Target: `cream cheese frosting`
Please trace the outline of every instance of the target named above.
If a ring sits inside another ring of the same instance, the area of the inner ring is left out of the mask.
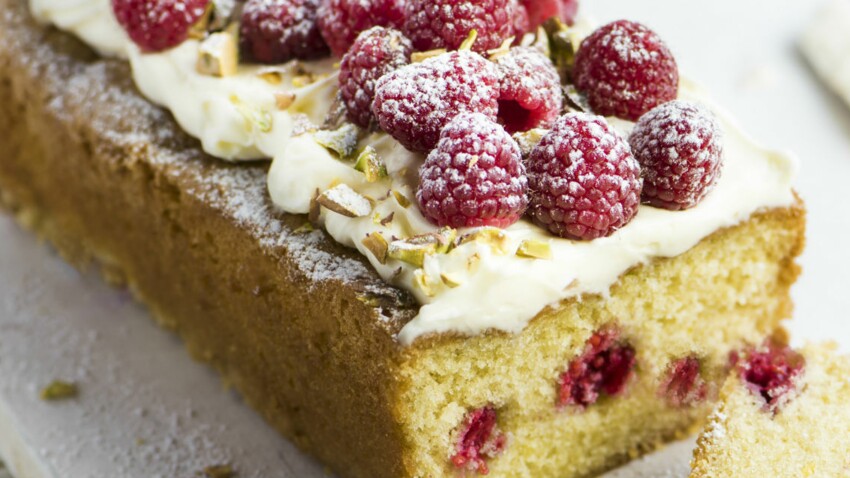
[[[234,76],[219,79],[196,72],[198,42],[192,39],[169,51],[143,55],[127,38],[113,18],[109,0],[29,0],[35,15],[75,34],[101,52],[127,56],[138,88],[152,101],[169,109],[183,129],[200,140],[206,153],[227,160],[274,158],[268,177],[268,189],[274,203],[287,213],[308,214],[317,191],[353,195],[363,203],[355,213],[341,214],[322,207],[319,222],[336,241],[359,250],[386,281],[411,291],[422,305],[418,315],[398,335],[402,345],[432,333],[451,332],[474,335],[491,329],[518,333],[544,308],[583,294],[606,294],[626,270],[659,257],[674,257],[687,251],[713,232],[740,223],[759,210],[789,206],[795,200],[791,185],[797,164],[790,156],[764,149],[748,138],[727,115],[712,105],[695,86],[683,80],[679,97],[708,105],[717,115],[724,134],[725,168],[713,191],[694,209],[676,212],[641,206],[636,219],[610,237],[584,242],[557,238],[524,219],[499,234],[499,240],[467,240],[446,253],[427,254],[421,264],[378,257],[363,239],[379,233],[387,242],[440,231],[421,214],[414,202],[418,168],[425,157],[407,150],[386,134],[374,133],[361,140],[359,147],[372,146],[387,168],[387,176],[371,182],[351,162],[340,159],[317,141],[316,132],[301,132],[300,121],[320,125],[336,96],[336,77],[330,61],[283,65],[275,71],[282,79],[278,84],[263,77],[268,67],[242,65]],[[275,94],[284,90],[294,93],[296,102],[285,111],[275,107]],[[544,245],[550,253],[533,259],[517,252],[525,244]],[[292,83],[297,69],[308,71],[320,79],[302,88]],[[622,135],[627,135],[634,124],[609,118]],[[475,236],[476,230],[459,230],[459,237]]]

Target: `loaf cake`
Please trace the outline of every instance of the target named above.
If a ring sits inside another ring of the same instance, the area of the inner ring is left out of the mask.
[[[768,342],[747,352],[741,357],[721,390],[720,402],[699,440],[692,465],[692,478],[714,478],[744,476],[805,477],[850,477],[850,440],[847,431],[850,424],[850,381],[846,373],[850,358],[838,354],[835,344],[809,344],[798,352],[781,343]]]
[[[381,78],[354,84],[375,101],[334,101],[341,76],[333,59],[299,60],[282,66],[228,65],[231,27],[161,45],[131,28],[120,29],[108,0],[30,0],[34,21],[23,0],[0,0],[0,197],[5,208],[77,266],[96,265],[110,282],[127,286],[161,324],[180,335],[193,357],[207,362],[280,432],[345,477],[535,476],[584,477],[609,469],[695,428],[708,414],[733,352],[759,342],[791,314],[790,291],[804,239],[804,208],[792,190],[793,160],[755,145],[690,83],[681,81],[666,47],[646,28],[626,21],[598,29],[585,44],[609,45],[611,35],[647,39],[648,56],[665,60],[649,75],[648,97],[618,93],[617,101],[595,90],[607,80],[593,64],[597,56],[569,50],[588,31],[574,21],[571,2],[521,2],[524,24],[495,34],[486,24],[435,44],[409,30],[436,12],[405,6],[406,21],[355,35],[363,51],[389,45],[400,65],[344,56],[340,64],[369,64],[354,80],[391,65]],[[495,164],[502,168],[494,207],[451,210],[440,179]],[[243,21],[240,49],[256,61],[282,62],[291,55],[335,55],[350,39],[318,41],[309,22],[296,43],[265,50]],[[577,131],[574,144],[590,144],[586,172],[567,193],[558,188],[556,161],[567,161]],[[392,115],[405,108],[404,95],[424,85],[437,95],[426,100],[434,114],[424,119]],[[687,182],[664,182],[673,150],[687,162]],[[558,103],[510,89],[530,74]],[[672,138],[697,139],[693,151],[656,140],[654,134],[685,124]],[[478,80],[441,84],[427,74],[452,71],[450,65]],[[594,207],[573,216],[556,194],[574,194]],[[522,28],[532,31],[518,48],[503,40]],[[531,26],[554,14],[549,36]],[[561,79],[581,88],[567,93],[562,114]],[[462,148],[481,149],[458,167]],[[322,7],[338,13],[347,2],[323,2]],[[316,1],[288,2],[311,13]],[[558,61],[538,61],[544,50]],[[409,31],[402,38],[390,26]]]

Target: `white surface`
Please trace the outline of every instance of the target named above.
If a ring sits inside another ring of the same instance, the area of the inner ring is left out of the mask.
[[[232,394],[223,391],[214,373],[190,360],[177,340],[159,329],[124,294],[110,289],[91,276],[80,276],[4,218],[0,220],[0,424],[12,420],[14,427],[0,425],[0,447],[6,454],[12,439],[26,445],[18,448],[47,466],[18,476],[80,477],[189,476],[205,466],[225,461],[233,463],[242,476],[297,477],[323,476],[319,468],[301,457]],[[713,2],[682,2],[674,0],[587,0],[590,12],[603,21],[627,17],[646,22],[668,41],[687,75],[698,80],[762,143],[795,151],[803,162],[798,186],[809,207],[809,246],[803,260],[805,273],[795,290],[798,308],[792,328],[798,338],[829,338],[841,340],[845,350],[850,350],[850,322],[842,316],[850,307],[850,249],[845,246],[850,227],[846,184],[850,175],[850,111],[816,81],[796,51],[796,38],[822,2],[776,1],[767,6],[763,0],[720,0]],[[617,478],[686,476],[690,445],[684,442],[611,475]],[[57,377],[81,381],[82,394],[79,400],[48,405],[37,398],[39,388]]]

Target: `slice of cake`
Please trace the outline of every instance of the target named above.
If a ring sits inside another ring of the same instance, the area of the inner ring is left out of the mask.
[[[721,391],[719,405],[699,440],[692,464],[692,478],[715,478],[745,476],[797,477],[850,477],[850,378],[847,371],[850,366],[850,357],[837,355],[835,344],[811,344],[798,351],[772,342],[742,354]]]
[[[804,208],[791,189],[794,161],[755,145],[692,85],[679,79],[674,59],[659,37],[634,21],[600,27],[575,51],[584,30],[556,25],[548,35],[521,21],[509,28],[495,20],[476,30],[462,21],[467,9],[441,21],[434,6],[476,2],[409,2],[401,16],[370,21],[385,26],[356,33],[345,1],[319,3],[301,0],[247,1],[242,16],[203,1],[159,1],[168,14],[142,15],[135,0],[30,0],[37,16],[73,34],[34,23],[23,0],[0,0],[0,189],[4,206],[77,265],[99,264],[110,280],[127,285],[163,324],[182,336],[193,356],[208,362],[281,432],[345,477],[525,476],[570,478],[597,474],[689,431],[704,419],[728,366],[728,355],[770,334],[791,311],[790,295],[804,238]],[[546,10],[533,2],[502,2],[496,19]],[[358,54],[336,61],[306,59],[350,43]],[[626,83],[602,69],[606,61],[625,61]],[[242,63],[234,62],[234,18],[240,18]],[[563,22],[573,21],[570,6],[554,2]],[[435,28],[452,19],[466,31]],[[506,40],[530,28],[517,48]],[[101,57],[74,36],[103,52],[128,58]],[[634,81],[634,90],[610,89]],[[619,55],[624,44],[638,54]]]

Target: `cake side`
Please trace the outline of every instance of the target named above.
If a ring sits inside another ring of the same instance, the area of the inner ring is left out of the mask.
[[[193,356],[209,363],[282,433],[332,467],[351,476],[398,476],[400,467],[399,433],[389,409],[396,344],[393,336],[415,312],[413,303],[402,293],[385,285],[357,255],[326,239],[323,232],[295,232],[305,224],[305,218],[274,213],[265,193],[265,165],[229,166],[204,156],[194,141],[182,134],[169,116],[140,97],[130,83],[124,63],[101,59],[68,35],[36,26],[29,18],[22,1],[1,0],[0,9],[0,139],[0,189],[5,207],[15,212],[19,220],[54,245],[71,263],[83,267],[95,260],[112,282],[125,283],[152,310],[158,321],[182,336]]]
[[[405,354],[407,359],[402,368],[402,386],[397,415],[405,430],[409,450],[408,472],[410,476],[443,476],[451,472],[461,430],[470,413],[488,407],[496,411],[499,431],[509,437],[505,449],[485,462],[494,476],[594,476],[691,430],[705,418],[728,371],[730,354],[769,335],[793,312],[789,290],[800,272],[795,260],[804,244],[804,210],[799,202],[795,207],[761,213],[739,226],[719,231],[682,256],[639,266],[623,276],[607,298],[599,296],[567,301],[538,315],[527,329],[518,335],[496,334],[470,338],[435,338],[415,344]],[[598,401],[585,406],[559,405],[563,374],[600,331],[617,330],[617,343],[633,348],[636,361],[632,375],[617,396],[599,395]],[[694,358],[698,368],[695,379],[676,377],[683,364]]]
[[[785,351],[800,360],[798,375],[792,372],[792,387],[783,393],[775,408],[766,407],[769,403],[738,373],[731,373],[721,392],[721,401],[708,426],[699,439],[692,463],[691,478],[718,478],[742,476],[808,477],[850,477],[850,441],[847,431],[850,426],[850,382],[847,377],[850,357],[839,355],[834,343],[808,345],[798,352]]]

